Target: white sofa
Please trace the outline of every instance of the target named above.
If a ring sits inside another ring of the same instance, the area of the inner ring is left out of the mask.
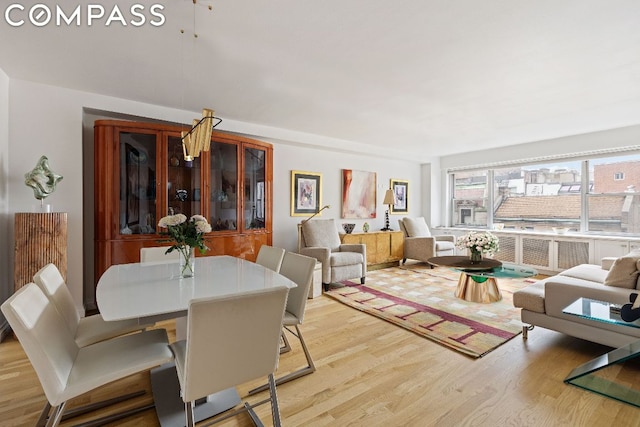
[[[638,282],[638,270],[628,278],[633,282],[627,287],[609,286],[613,279],[610,271],[616,263],[620,267],[623,261],[615,258],[604,258],[601,266],[589,264],[578,265],[554,276],[540,280],[514,293],[513,298],[514,307],[521,308],[521,321],[526,324],[523,328],[523,338],[527,340],[527,332],[534,326],[538,326],[590,341],[613,347],[619,347],[640,340],[640,328],[606,323],[563,313],[563,309],[579,298],[582,297],[619,304],[629,303],[629,294],[640,293]],[[640,261],[640,254],[631,254],[621,258],[637,256]]]

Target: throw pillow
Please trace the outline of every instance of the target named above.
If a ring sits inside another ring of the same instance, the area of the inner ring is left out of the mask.
[[[427,237],[431,236],[429,229],[424,218],[424,217],[413,218],[405,217],[404,222],[405,227],[408,237]]]
[[[639,258],[635,256],[631,256],[627,255],[616,259],[605,279],[604,285],[609,286],[631,289],[636,288],[639,273],[638,268]]]

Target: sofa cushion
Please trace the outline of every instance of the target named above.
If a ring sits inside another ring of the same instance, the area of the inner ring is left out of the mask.
[[[582,264],[563,271],[557,275],[596,282],[603,284],[609,272],[606,270],[601,268],[601,266],[590,264]]]
[[[515,307],[524,309],[530,311],[541,313],[545,313],[545,292],[544,281],[540,280],[524,288],[513,293],[513,304]]]
[[[405,217],[404,220],[404,224],[406,231],[408,237],[427,237],[431,236],[431,234],[424,218],[424,217],[413,218]]]
[[[619,258],[614,262],[605,279],[604,284],[608,286],[618,287],[630,289],[636,288],[637,284],[639,271],[638,270],[638,264],[640,260],[635,254],[630,254]]]

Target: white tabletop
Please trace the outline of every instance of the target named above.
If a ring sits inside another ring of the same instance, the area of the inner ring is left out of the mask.
[[[195,277],[181,280],[178,276],[178,262],[133,263],[129,264],[113,265],[103,274],[97,285],[96,296],[99,310],[105,320],[115,320],[158,316],[177,317],[186,315],[189,301],[194,298],[240,294],[250,291],[281,286],[292,288],[297,285],[287,278],[267,268],[249,261],[229,256],[213,256],[209,257],[196,257],[195,262]]]

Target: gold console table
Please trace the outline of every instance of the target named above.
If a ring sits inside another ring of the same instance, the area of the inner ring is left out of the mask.
[[[348,234],[340,234],[341,243],[348,244],[365,244],[368,269],[373,269],[399,265],[399,261],[403,258],[403,251],[404,239],[402,231],[374,231],[372,232],[359,232]]]

